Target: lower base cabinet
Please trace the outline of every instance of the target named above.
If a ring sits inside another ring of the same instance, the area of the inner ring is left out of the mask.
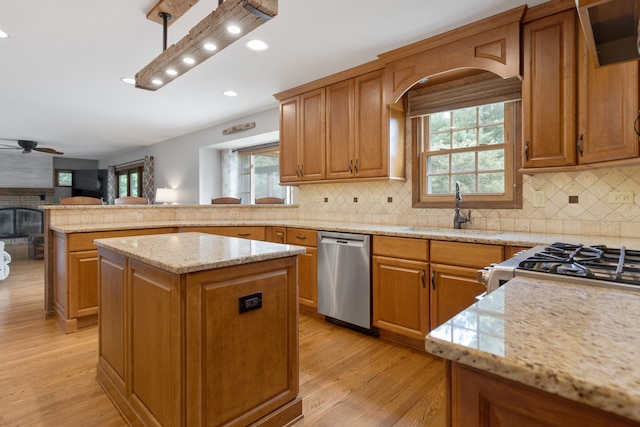
[[[99,252],[99,283],[100,303],[98,381],[130,425],[165,426],[251,426],[280,427],[302,417],[302,402],[299,396],[298,339],[298,317],[296,283],[296,258],[291,257],[177,275],[101,248]],[[258,310],[239,313],[239,298],[262,291],[262,307]]]
[[[419,239],[374,236],[372,265],[373,325],[378,327],[382,336],[424,350],[424,338],[429,330],[429,287],[427,282],[429,273],[428,254],[428,241]]]
[[[298,292],[299,304],[310,308],[317,309],[317,297],[318,293],[317,286],[317,272],[318,268],[317,263],[317,230],[293,228],[286,228],[286,243],[299,246],[304,246],[307,253],[298,255]]]
[[[578,426],[601,427],[639,427],[640,423],[553,394],[494,375],[476,370],[454,362],[446,362],[451,364],[451,427],[559,427]]]

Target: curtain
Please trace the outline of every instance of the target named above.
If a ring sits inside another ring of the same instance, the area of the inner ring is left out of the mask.
[[[108,166],[107,171],[107,195],[106,193],[107,204],[111,205],[115,203],[114,202],[116,191],[116,170],[115,166]]]
[[[155,200],[154,175],[154,158],[151,156],[145,156],[143,166],[142,197],[147,198],[150,204],[153,204]]]

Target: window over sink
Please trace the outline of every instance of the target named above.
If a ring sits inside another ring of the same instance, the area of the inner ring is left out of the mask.
[[[418,169],[414,176],[414,207],[452,207],[456,181],[460,183],[466,207],[477,208],[521,207],[521,177],[518,171],[517,146],[520,124],[520,82],[515,79],[503,79],[488,73],[480,73],[463,78],[419,87],[409,92],[409,113],[412,119],[414,143],[414,164]]]
[[[271,197],[275,197],[284,199],[284,203],[290,203],[291,195],[290,187],[280,185],[280,155],[279,144],[267,146],[249,147],[238,150],[238,175],[240,186],[239,191],[239,195],[243,204],[253,204],[257,198]]]

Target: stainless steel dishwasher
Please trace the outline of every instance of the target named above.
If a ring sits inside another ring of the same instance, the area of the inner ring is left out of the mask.
[[[336,232],[318,231],[318,312],[325,315],[329,321],[336,321],[364,332],[377,335],[377,328],[372,328],[371,301],[371,236],[367,235]]]

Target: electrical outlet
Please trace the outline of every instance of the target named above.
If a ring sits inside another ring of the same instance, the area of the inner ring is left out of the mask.
[[[373,203],[380,203],[381,201],[381,199],[379,195],[374,195],[370,196],[370,202]]]
[[[544,191],[534,191],[534,195],[533,206],[536,207],[544,207],[546,202],[545,193]]]
[[[610,192],[608,195],[608,202],[614,204],[634,204],[634,192]]]

